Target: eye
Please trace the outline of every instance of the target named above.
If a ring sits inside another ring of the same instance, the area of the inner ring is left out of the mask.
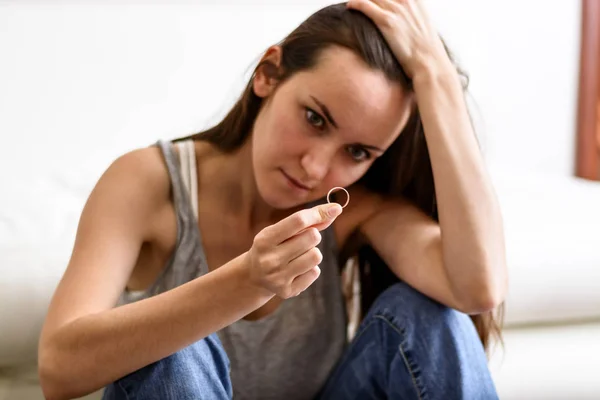
[[[371,154],[361,146],[352,145],[347,147],[347,150],[349,154],[352,158],[353,160],[358,162],[367,160],[371,158]]]
[[[313,126],[319,129],[323,129],[325,126],[325,120],[317,113],[309,108],[305,108],[306,111],[305,116],[307,121]]]

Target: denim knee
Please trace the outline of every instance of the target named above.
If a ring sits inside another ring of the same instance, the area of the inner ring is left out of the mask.
[[[417,334],[422,335],[441,334],[453,336],[460,335],[461,340],[479,340],[471,319],[465,314],[450,308],[423,294],[404,282],[398,282],[389,287],[378,296],[369,311],[368,315],[376,315],[388,319],[401,329],[406,335]]]
[[[469,400],[498,399],[488,368],[486,357],[472,322],[468,316],[441,304],[417,291],[405,283],[396,283],[379,295],[362,322],[356,335],[323,392],[321,399],[394,398],[442,400],[451,399]]]
[[[448,307],[426,296],[402,281],[393,285],[387,289],[377,298],[365,319],[365,327],[377,320],[382,327],[378,332],[376,341],[382,346],[382,354],[388,355],[391,376],[409,375],[415,391],[421,398],[444,399],[497,399],[494,385],[490,375],[484,350],[474,325],[468,315]],[[392,381],[388,381],[388,394],[395,393],[391,398],[410,396],[406,385],[394,385]]]
[[[195,399],[199,398],[230,399],[232,395],[231,383],[229,373],[229,360],[216,334],[213,334],[171,355],[138,370],[118,380],[106,388],[103,399],[117,400],[138,398],[142,399]]]

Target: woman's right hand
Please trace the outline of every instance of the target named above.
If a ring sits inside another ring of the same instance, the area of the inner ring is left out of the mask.
[[[336,203],[330,203],[299,211],[273,225],[266,227],[256,235],[251,249],[246,253],[251,283],[281,298],[286,299],[298,295],[312,284],[320,275],[319,265],[323,257],[317,246],[321,240],[321,235],[319,231],[328,227],[342,211],[342,207]]]

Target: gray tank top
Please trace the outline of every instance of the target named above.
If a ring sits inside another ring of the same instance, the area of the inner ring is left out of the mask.
[[[320,277],[306,290],[298,296],[286,300],[271,314],[257,321],[240,320],[217,332],[231,363],[231,377],[235,399],[299,399],[313,399],[324,384],[341,355],[346,344],[346,314],[340,279],[336,241],[331,227],[322,232],[322,240],[318,247],[323,255]],[[146,290],[134,292],[125,290],[118,303],[124,304],[143,299],[169,290],[207,273],[208,269],[197,219],[197,200],[195,193],[196,174],[192,143],[180,147],[179,158],[171,142],[159,141],[158,145],[162,150],[171,180],[172,194],[177,220],[177,239],[174,251],[163,271],[154,284]]]

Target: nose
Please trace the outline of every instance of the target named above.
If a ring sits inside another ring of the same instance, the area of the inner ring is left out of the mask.
[[[301,159],[301,165],[306,174],[307,180],[314,182],[318,182],[323,180],[329,171],[330,165],[334,155],[332,151],[324,146],[319,147],[321,148],[314,148],[305,153]]]

